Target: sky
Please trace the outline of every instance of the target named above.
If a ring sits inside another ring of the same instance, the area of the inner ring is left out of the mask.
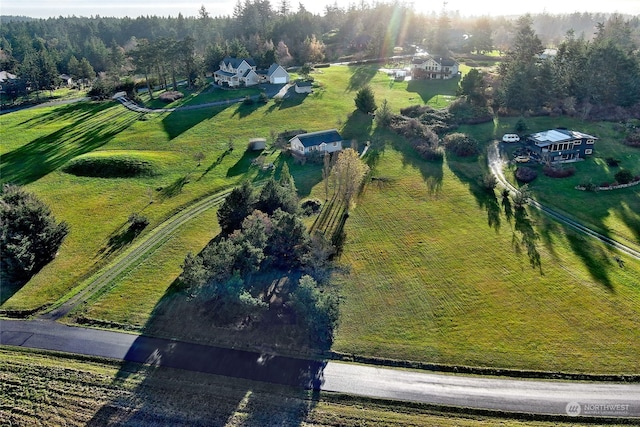
[[[181,13],[185,16],[195,16],[203,4],[211,16],[231,15],[237,0],[112,0],[0,0],[0,14],[26,16],[41,18],[64,16],[96,16],[135,17],[143,15],[176,16]],[[611,13],[615,12],[640,16],[640,0],[539,0],[529,1],[507,0],[447,0],[445,9],[452,12],[458,11],[462,16],[481,15],[519,15],[527,13],[535,14],[546,12],[553,14],[559,14],[577,12],[598,12]],[[345,8],[352,4],[360,4],[361,0],[288,0],[295,12],[301,2],[310,13],[323,14],[326,6],[335,4]],[[445,4],[440,1],[418,0],[410,1],[405,2],[413,5],[416,11],[424,13],[440,12]],[[281,0],[271,0],[272,7],[276,8]],[[363,0],[372,5],[375,0]]]

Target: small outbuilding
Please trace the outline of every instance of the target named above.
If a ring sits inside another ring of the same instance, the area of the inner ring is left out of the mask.
[[[249,140],[249,150],[256,151],[264,150],[266,147],[266,139],[264,138],[253,138]]]
[[[296,93],[311,93],[312,91],[312,82],[308,81],[296,81],[295,87],[294,89]]]

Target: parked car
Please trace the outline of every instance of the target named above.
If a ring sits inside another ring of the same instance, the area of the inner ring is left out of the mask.
[[[502,137],[502,141],[506,143],[508,143],[519,142],[520,140],[519,136],[516,134],[506,134]]]
[[[515,161],[519,163],[525,163],[529,162],[530,158],[529,156],[521,156],[523,155],[515,157]]]

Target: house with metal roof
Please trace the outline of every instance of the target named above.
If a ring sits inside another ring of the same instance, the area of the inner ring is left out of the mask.
[[[594,136],[577,131],[559,128],[540,132],[529,135],[526,140],[526,144],[533,152],[538,154],[543,161],[548,161],[552,163],[557,163],[572,162],[584,159],[589,155],[593,155],[595,141],[599,138]]]
[[[305,156],[311,153],[318,152],[326,152],[330,153],[342,150],[342,145],[343,139],[336,129],[330,129],[332,130],[327,130],[297,135],[289,140],[291,151],[295,154]]]
[[[449,79],[457,76],[459,72],[459,63],[450,58],[442,57],[436,57],[429,55],[418,55],[413,58],[411,68],[411,73],[412,79],[420,80],[429,79]]]

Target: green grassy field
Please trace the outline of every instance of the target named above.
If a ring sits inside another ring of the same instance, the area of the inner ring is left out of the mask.
[[[616,254],[609,248],[577,235],[533,211],[520,218],[504,206],[500,196],[486,194],[477,184],[483,161],[451,159],[443,164],[420,162],[400,143],[390,138],[375,159],[374,175],[386,178],[385,184],[367,186],[346,226],[347,241],[342,260],[352,268],[340,281],[344,294],[341,323],[334,349],[341,352],[464,365],[497,366],[508,368],[589,372],[637,372],[640,335],[636,325],[640,319],[640,262],[625,258],[625,268],[620,268],[613,258]]]
[[[591,181],[597,185],[604,182],[612,183],[616,172],[622,168],[629,169],[636,175],[640,174],[640,150],[622,144],[624,136],[618,124],[605,122],[589,122],[563,117],[526,118],[530,133],[561,127],[578,130],[598,137],[593,154],[584,161],[564,165],[564,167],[573,167],[577,170],[574,176],[561,179],[548,177],[543,174],[541,165],[526,165],[538,170],[538,178],[529,185],[535,198],[543,203],[548,204],[568,216],[577,219],[604,234],[640,249],[640,186],[612,191],[602,191],[597,193],[578,191],[574,186]],[[465,127],[461,129],[473,135],[482,142],[486,142],[501,138],[504,133],[513,132],[517,118],[500,119],[493,123]],[[522,144],[501,144],[506,160],[513,160],[512,152]],[[610,157],[619,160],[620,168],[607,167],[606,159]],[[516,165],[511,165],[506,176],[516,185],[514,174]]]
[[[565,425],[557,422],[523,421],[482,416],[450,413],[444,409],[425,405],[362,399],[323,393],[314,396],[310,392],[269,384],[172,369],[146,367],[52,353],[2,349],[0,353],[0,388],[3,398],[0,414],[3,424],[14,426],[55,425],[77,426],[94,425],[214,425],[231,427],[240,426],[292,425],[321,427],[338,425],[347,427],[368,426],[461,426],[470,427],[493,426],[550,426]],[[580,426],[573,422],[567,425]]]
[[[311,131],[337,127],[347,140],[374,141],[366,159],[378,180],[369,183],[347,222],[347,243],[341,260],[351,271],[336,278],[343,291],[342,318],[333,350],[364,355],[454,364],[584,372],[638,373],[640,263],[625,257],[625,268],[618,267],[611,249],[574,234],[534,211],[518,216],[505,207],[497,191],[493,197],[480,190],[476,182],[486,168],[483,157],[471,160],[449,159],[443,163],[425,163],[399,139],[376,129],[371,117],[354,112],[354,93],[365,84],[371,84],[378,103],[387,98],[393,111],[418,103],[445,105],[455,93],[456,81],[396,82],[368,67],[328,67],[313,75],[319,86],[315,93],[260,105],[230,105],[226,107],[141,116],[113,103],[91,103],[17,112],[0,116],[2,134],[2,182],[20,182],[50,205],[57,218],[67,221],[72,229],[57,258],[14,295],[3,295],[1,310],[28,310],[54,303],[87,277],[137,242],[119,240],[131,212],[143,213],[151,221],[143,236],[173,213],[192,202],[246,179],[257,180],[266,175],[249,165],[257,154],[244,151],[249,138],[300,128]],[[184,226],[181,233],[73,315],[160,334],[169,327],[187,331],[171,314],[184,314],[184,310],[160,310],[158,305],[169,291],[187,252],[198,252],[217,229],[214,210]],[[636,190],[596,194],[598,206],[584,193],[572,191],[570,180],[552,182],[541,176],[533,187],[535,197],[637,242],[639,211]],[[69,175],[59,169],[74,157],[88,155],[95,156],[133,155],[156,165],[157,175],[135,178],[92,178]],[[589,124],[562,118],[528,119],[529,127],[574,127],[600,135],[604,156],[609,150],[630,164],[638,156],[611,143],[619,135],[610,124]],[[320,166],[295,164],[269,149],[267,158],[279,168],[287,160],[301,197],[324,198]],[[514,127],[516,118],[462,129],[486,144]],[[582,163],[588,173],[601,173],[598,154],[592,164]],[[206,156],[199,167],[195,158],[200,151]],[[203,328],[193,339],[207,341]],[[231,339],[242,340],[241,332]],[[563,195],[571,190],[577,197]]]

